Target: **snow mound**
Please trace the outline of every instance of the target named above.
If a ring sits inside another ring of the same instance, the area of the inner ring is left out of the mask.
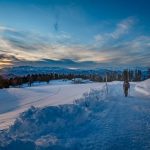
[[[135,90],[147,96],[149,95],[150,97],[150,79],[143,81],[136,84]]]
[[[29,110],[24,112],[20,114],[19,118],[17,118],[14,124],[8,130],[4,131],[0,134],[0,143],[1,149],[6,149],[10,147],[12,148],[17,146],[18,149],[22,149],[22,147],[29,149],[37,149],[35,148],[42,149],[46,148],[53,149],[79,149],[80,145],[80,140],[84,138],[85,136],[88,137],[96,130],[96,127],[93,131],[93,126],[96,126],[96,118],[97,118],[96,114],[105,110],[106,104],[104,100],[104,95],[103,91],[92,90],[89,94],[85,93],[83,97],[74,101],[74,104],[66,105],[55,106],[51,106],[43,108],[36,108],[32,106]],[[94,113],[95,117],[94,122],[92,120]]]

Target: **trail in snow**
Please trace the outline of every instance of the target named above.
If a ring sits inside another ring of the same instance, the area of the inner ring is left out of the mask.
[[[118,84],[117,84],[115,89],[114,86],[109,86],[109,94],[106,100],[110,102],[109,103],[106,110],[95,119],[99,119],[98,130],[99,131],[96,137],[97,137],[93,143],[90,143],[93,145],[93,149],[98,149],[98,147],[101,147],[101,149],[121,149],[119,148],[126,149],[141,149],[139,150],[146,149],[150,149],[150,101],[150,97],[148,97],[140,98],[136,96],[136,91],[134,90],[135,84],[132,85],[131,88],[132,89],[129,97],[124,97],[120,91],[122,85]],[[87,146],[86,149],[88,149]]]

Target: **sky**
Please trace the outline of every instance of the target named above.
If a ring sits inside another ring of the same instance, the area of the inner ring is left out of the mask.
[[[149,7],[150,5],[150,0],[71,0],[0,0],[0,68],[3,68],[11,66],[22,66],[26,65],[43,66],[50,66],[54,65],[60,67],[62,66],[68,68],[91,68],[109,66],[115,67],[130,66],[137,66],[150,67],[150,11]]]

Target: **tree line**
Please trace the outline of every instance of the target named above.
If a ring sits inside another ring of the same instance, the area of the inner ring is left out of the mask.
[[[29,75],[31,74],[24,76],[18,76],[11,78],[7,78],[7,79],[0,76],[0,88],[3,89],[1,88],[17,87],[21,87],[21,85],[26,84],[28,84],[28,86],[33,86],[31,85],[35,82],[45,82],[49,83],[51,80],[64,79],[73,80],[71,79],[77,78],[88,79],[92,81],[103,82],[104,82],[107,80],[108,82],[117,80],[118,81],[128,80],[131,81],[141,81],[142,79],[142,74],[141,70],[125,70],[122,72],[112,71],[106,72],[106,74],[105,75],[95,74],[61,74],[57,73],[43,74],[35,74]]]

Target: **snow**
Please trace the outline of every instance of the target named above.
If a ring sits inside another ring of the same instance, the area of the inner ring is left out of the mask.
[[[4,89],[0,90],[0,129],[8,128],[8,126],[14,122],[15,118],[22,112],[26,110],[32,106],[39,107],[60,105],[63,104],[69,104],[73,103],[74,100],[81,97],[84,93],[90,91],[91,88],[102,88],[103,84],[96,83],[78,84],[71,84],[71,81],[67,81],[57,80],[50,82],[50,84],[43,85],[45,84],[43,84],[39,86],[28,87],[20,88],[14,88]]]
[[[137,91],[146,95],[150,95],[150,79],[147,80],[141,83],[138,83],[135,88],[136,90]]]
[[[27,105],[26,109],[32,105],[36,106],[40,106],[40,108],[32,107],[19,115],[15,122],[10,128],[5,131],[2,131],[0,135],[0,148],[12,149],[16,146],[19,150],[23,147],[27,149],[37,149],[41,150],[46,149],[55,149],[88,150],[97,150],[101,149],[105,150],[112,149],[118,149],[125,150],[130,149],[139,150],[150,150],[150,144],[150,96],[144,92],[139,92],[136,87],[143,87],[143,91],[149,91],[149,80],[136,83],[131,83],[131,87],[129,97],[124,97],[123,93],[122,82],[117,81],[108,83],[108,95],[106,91],[105,83],[70,84],[45,85],[37,87],[14,89],[12,90],[19,90],[15,97],[19,94],[22,98],[16,108],[8,112],[2,113],[0,114],[8,121],[6,114],[11,115],[19,110],[22,111],[25,106],[21,104],[28,94],[30,94],[32,100]],[[42,101],[32,101],[41,95]],[[7,91],[8,95],[10,94],[12,89],[5,90],[2,93]],[[57,89],[62,89],[56,92]],[[50,94],[49,91],[53,91]],[[49,95],[53,93],[53,96]]]

